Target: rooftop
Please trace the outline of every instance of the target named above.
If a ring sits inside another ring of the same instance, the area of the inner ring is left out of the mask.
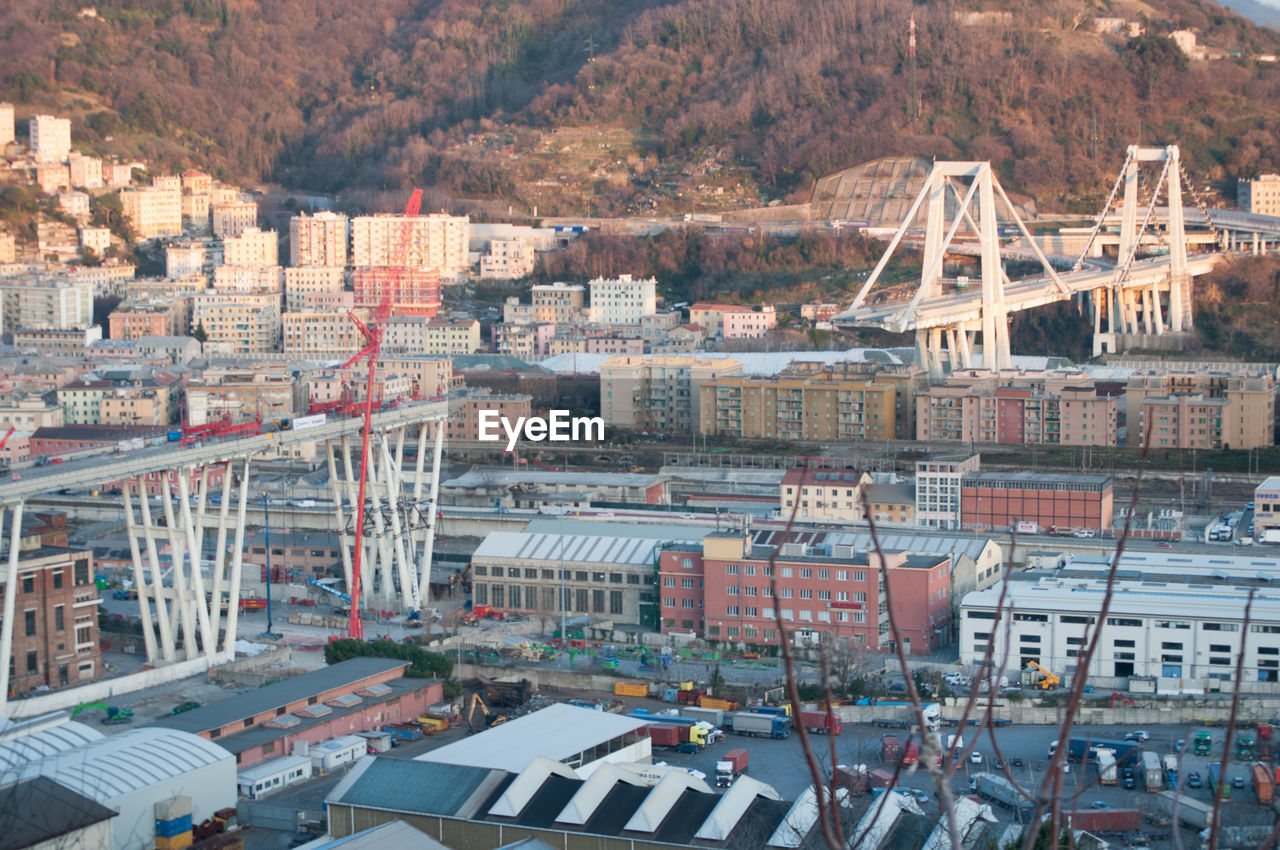
[[[1068,484],[1079,484],[1102,488],[1112,483],[1111,476],[1103,475],[1052,473],[1039,473],[1027,471],[1010,472],[1001,470],[1000,472],[973,472],[964,474],[963,479],[966,484],[971,481],[981,484],[996,484],[1014,482],[1051,485]]]
[[[351,659],[285,680],[269,687],[259,688],[232,699],[228,699],[177,715],[159,718],[151,726],[182,730],[193,733],[207,732],[282,707],[325,691],[356,686],[366,678],[407,667],[408,661],[368,657]]]
[[[55,841],[61,837],[116,816],[117,812],[46,777],[37,777],[0,788],[0,833],[0,850],[17,850],[51,842],[50,846],[60,846]],[[79,841],[68,841],[79,846]]]
[[[522,771],[538,755],[558,761],[572,758],[601,744],[646,726],[645,721],[563,704],[555,704],[476,735],[419,756],[416,760],[494,769],[515,772]]]
[[[1280,591],[1221,584],[1197,584],[1118,580],[1114,584],[1110,613],[1193,619],[1215,619],[1229,622],[1241,619],[1245,601],[1251,591],[1255,592],[1250,616],[1255,623],[1280,623]],[[1041,578],[1038,582],[1009,582],[1005,609],[1097,613],[1107,590],[1107,580],[1086,578],[1074,579]],[[961,605],[965,608],[997,608],[1003,588],[997,587],[964,595]]]
[[[661,544],[657,539],[541,533],[504,532],[490,532],[473,554],[473,561],[495,558],[506,558],[550,561],[561,560],[574,563],[592,563],[602,565],[652,565],[654,549]]]
[[[646,474],[595,472],[577,472],[530,470],[519,471],[486,469],[477,471],[470,471],[450,480],[441,482],[440,486],[448,488],[480,488],[503,487],[523,483],[549,485],[628,487],[651,487],[665,480],[663,476]]]

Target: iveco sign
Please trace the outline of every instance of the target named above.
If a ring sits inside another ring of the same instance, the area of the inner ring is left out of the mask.
[[[520,437],[533,442],[547,441],[556,442],[567,442],[604,441],[605,428],[602,417],[571,417],[569,410],[550,410],[547,418],[536,416],[518,417],[514,423],[494,410],[479,411],[478,422],[478,437],[480,441],[499,441],[506,437],[508,452],[513,451]]]

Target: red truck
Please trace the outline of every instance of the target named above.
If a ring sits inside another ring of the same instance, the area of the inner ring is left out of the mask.
[[[800,715],[800,722],[810,733],[837,735],[841,735],[843,730],[843,724],[841,720],[828,712],[816,710],[801,710]]]
[[[705,691],[691,690],[680,690],[677,694],[677,702],[681,705],[689,705],[698,706],[701,698],[705,695]]]
[[[1072,812],[1068,815],[1070,828],[1074,830],[1085,830],[1094,834],[1113,834],[1136,833],[1141,829],[1142,820],[1140,811],[1136,809],[1089,809]]]
[[[1262,762],[1270,762],[1273,756],[1272,751],[1272,726],[1268,724],[1259,724],[1257,727],[1256,746],[1255,754],[1257,759]]]
[[[919,758],[919,743],[912,741],[907,744],[905,752],[902,757],[902,765],[907,766],[912,765],[917,763]]]
[[[898,736],[888,735],[882,737],[882,754],[881,752],[882,763],[888,765],[897,763],[901,755],[901,750]]]
[[[716,787],[728,787],[736,777],[747,771],[749,757],[747,749],[734,749],[724,754],[722,758],[717,761],[715,767]]]

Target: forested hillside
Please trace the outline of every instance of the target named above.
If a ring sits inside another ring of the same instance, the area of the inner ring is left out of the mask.
[[[212,0],[7,0],[0,12],[0,97],[16,102],[21,115],[46,106],[74,116],[76,137],[103,153],[142,154],[167,165],[199,164],[233,180],[269,180],[308,189],[435,187],[431,200],[442,207],[454,198],[488,199],[551,212],[599,213],[746,206],[777,198],[803,198],[817,175],[889,153],[993,160],[1008,186],[1057,204],[1093,210],[1129,144],[1178,142],[1198,180],[1280,170],[1280,68],[1253,58],[1280,52],[1280,38],[1206,1],[1158,0],[1149,3],[842,0]],[[1187,61],[1166,34],[1176,28],[1194,29],[1202,45],[1239,54],[1212,61]],[[920,116],[908,110],[907,21],[913,13],[918,24]],[[1093,32],[1094,15],[1145,21],[1146,33],[1135,40]]]

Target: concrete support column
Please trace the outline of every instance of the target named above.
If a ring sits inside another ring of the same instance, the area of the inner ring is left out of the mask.
[[[21,525],[25,502],[20,500],[9,509],[9,534],[3,614],[3,627],[0,631],[0,716],[7,716],[7,707],[8,695],[11,685],[9,660],[12,656],[13,633],[16,615],[16,598],[20,591],[18,580],[18,566],[21,544]],[[0,533],[3,529],[4,509],[0,506]]]

